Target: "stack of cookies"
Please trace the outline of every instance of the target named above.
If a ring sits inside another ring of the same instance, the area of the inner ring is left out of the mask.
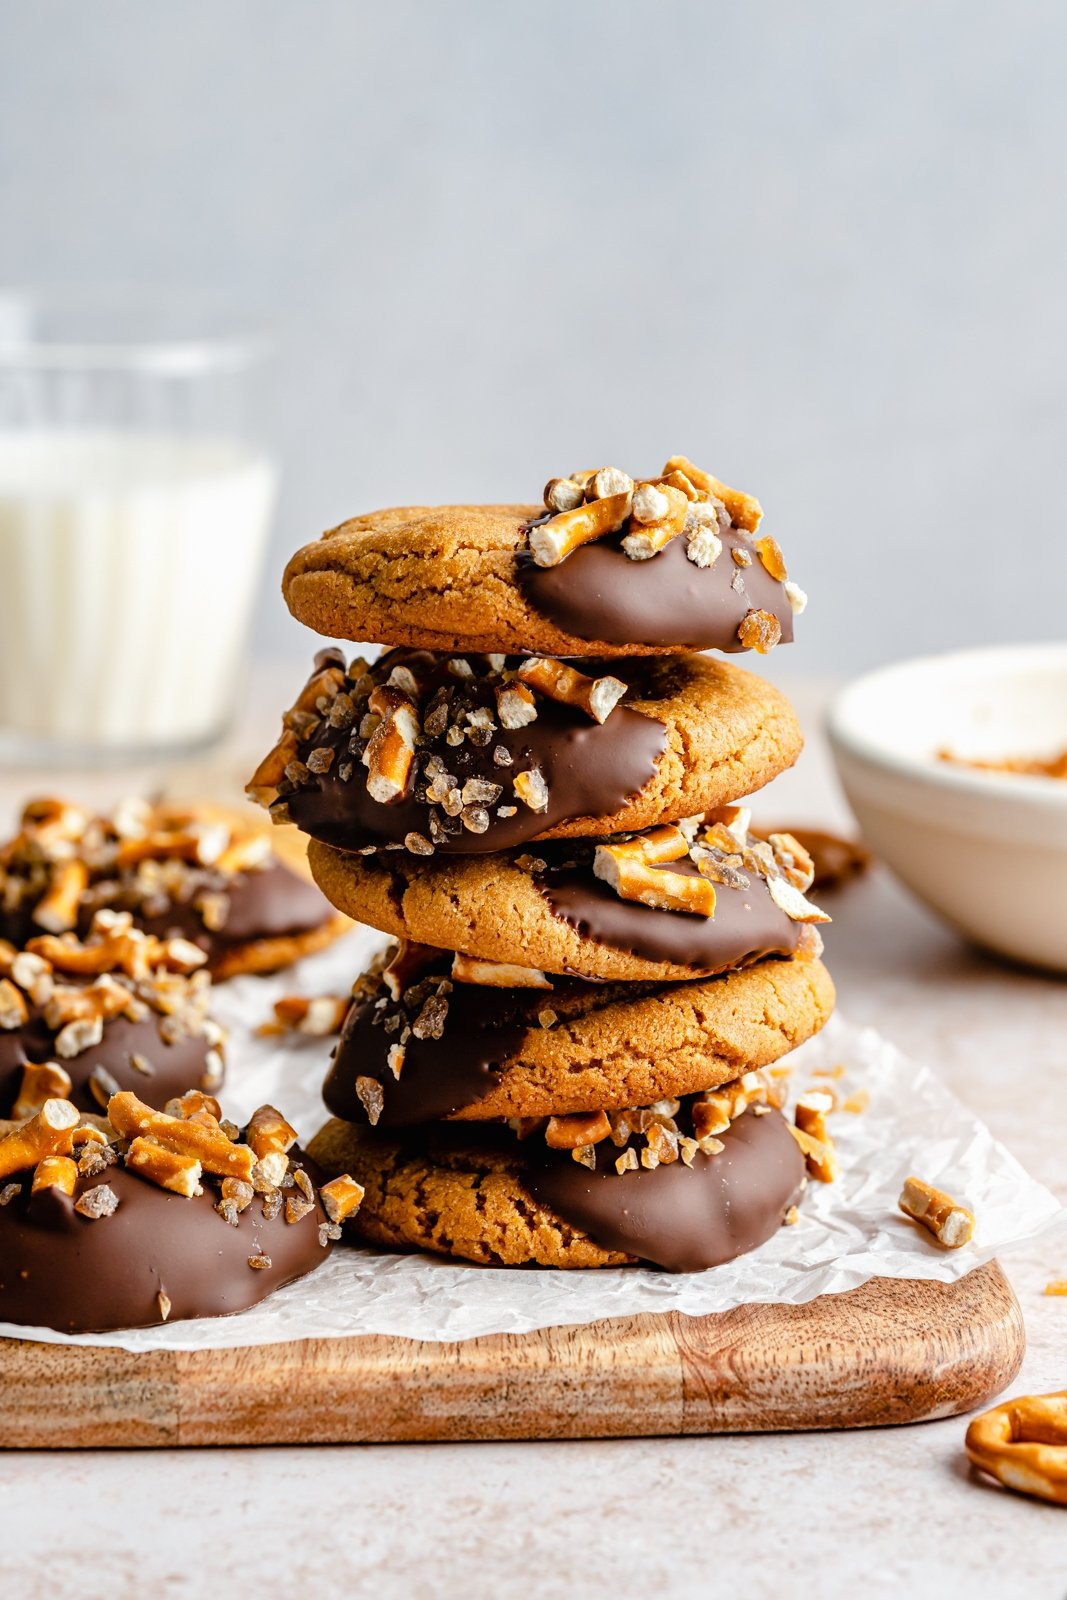
[[[373,664],[325,650],[248,788],[251,796],[308,835],[315,881],[337,909],[399,940],[358,980],[323,1092],[333,1117],[310,1148],[327,1173],[350,1173],[367,1192],[350,1226],[364,1240],[500,1265],[710,1267],[757,1247],[796,1212],[807,1169],[826,1170],[818,1127],[795,1129],[779,1111],[774,1063],[824,1024],[834,1003],[816,924],[827,919],[807,898],[812,862],[790,834],[752,838],[742,800],[795,761],[802,741],[791,706],[769,683],[700,650],[765,652],[789,638],[805,597],[789,580],[778,543],[760,532],[760,504],[679,457],[643,481],[612,467],[549,481],[542,505],[396,508],[353,519],[295,555],[283,584],[292,613],[329,638],[371,639],[389,647]]]

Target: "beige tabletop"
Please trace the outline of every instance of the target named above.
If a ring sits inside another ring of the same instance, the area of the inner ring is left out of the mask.
[[[0,1455],[0,1568],[11,1596],[44,1594],[127,1600],[214,1593],[423,1596],[743,1595],[994,1597],[1062,1596],[1067,1588],[1067,1512],[1006,1494],[973,1478],[962,1451],[964,1423],[957,1419],[889,1431],[607,1442],[408,1446]],[[1067,1201],[1063,1132],[1067,1124],[1067,982],[1009,969],[962,945],[877,869],[868,879],[836,897],[826,947],[843,1011],[932,1065],[1037,1177]],[[1014,1254],[1004,1263],[1022,1305],[1030,1342],[1025,1367],[1010,1392],[1043,1392],[1067,1386],[1067,1300],[1042,1296],[1046,1281],[1067,1275],[1067,1234]],[[26,787],[62,788],[105,799],[133,781],[166,781],[177,789],[234,783],[271,723],[264,707],[281,699],[265,695],[223,752],[176,773],[107,774],[90,780],[10,772],[0,775],[0,813],[5,824]],[[809,733],[803,762],[757,808],[770,821],[840,823],[847,820],[818,728],[822,688],[788,682]]]

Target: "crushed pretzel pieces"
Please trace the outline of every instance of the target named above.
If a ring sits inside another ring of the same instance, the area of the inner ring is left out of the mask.
[[[286,995],[273,1003],[273,1019],[260,1025],[255,1031],[261,1037],[271,1037],[294,1033],[315,1037],[326,1037],[340,1032],[350,1004],[350,997],[328,994],[314,996]]]
[[[754,879],[763,882],[773,901],[791,920],[806,925],[830,921],[829,916],[805,897],[814,875],[813,859],[793,835],[781,831],[766,841],[748,837],[748,810],[732,807],[704,818],[689,819],[685,825],[671,824],[595,846],[592,872],[622,898],[657,909],[714,917],[717,885],[744,890],[750,889]],[[807,948],[797,947],[798,959],[809,959],[821,953],[821,941],[812,927]],[[671,863],[684,862],[698,871],[671,870]]]
[[[132,913],[133,917],[157,919],[172,909],[195,913],[206,932],[219,932],[225,925],[235,878],[265,869],[272,859],[269,839],[260,827],[207,807],[127,798],[106,815],[95,815],[58,797],[38,797],[25,804],[16,836],[0,845],[0,905],[8,914],[23,913],[40,933],[53,936],[73,934],[101,910]],[[185,962],[198,966],[205,958],[188,955]]]
[[[525,807],[539,814],[549,809],[549,780],[520,741],[508,741],[556,705],[602,725],[631,693],[626,682],[612,674],[590,676],[569,663],[538,655],[514,661],[500,654],[448,660],[410,652],[410,665],[392,651],[372,666],[359,657],[346,666],[340,651],[320,652],[312,679],[283,718],[282,735],[251,778],[246,791],[279,822],[291,821],[295,796],[324,786],[353,783],[362,768],[367,796],[385,806],[401,797],[425,809],[425,823],[360,849],[368,855],[390,847],[425,857],[471,833],[479,836]]]
[[[205,1079],[220,1081],[224,1071],[224,1032],[208,1014],[211,982],[203,952],[183,939],[161,939],[135,928],[130,912],[98,911],[84,940],[71,932],[33,937],[25,949],[0,959],[8,974],[0,980],[0,1016],[5,1004],[23,1020],[49,1030],[55,1059],[23,1065],[14,1110],[16,1121],[32,1115],[49,1099],[66,1099],[73,1083],[63,1063],[97,1049],[107,1024],[118,1017],[137,1022],[153,1017],[163,1044],[192,1036],[205,1041]],[[94,1062],[87,1084],[102,1109],[118,1085],[102,1063]]]
[[[688,559],[703,569],[713,566],[723,551],[722,535],[731,530],[747,542],[732,548],[736,567],[750,567],[756,558],[775,581],[783,584],[792,612],[799,613],[807,602],[802,589],[790,581],[780,547],[771,536],[755,537],[763,513],[758,501],[700,469],[683,456],[669,458],[659,476],[636,480],[614,466],[550,479],[543,493],[547,515],[529,526],[529,550],[536,565],[553,568],[586,543],[622,533],[621,549],[634,562],[652,559],[679,537],[683,538]],[[750,611],[738,629],[742,644],[764,653],[778,643],[782,632],[776,618],[761,610]]]
[[[665,1097],[649,1106],[539,1118],[512,1118],[508,1125],[520,1140],[541,1132],[548,1148],[569,1152],[574,1160],[593,1169],[596,1165],[596,1148],[609,1141],[620,1153],[613,1162],[617,1174],[681,1162],[692,1167],[696,1155],[715,1156],[725,1148],[720,1136],[749,1108],[758,1114],[780,1107],[781,1099],[767,1073],[749,1070],[738,1079],[719,1088],[680,1098]]]
[[[973,1212],[943,1191],[914,1176],[909,1176],[904,1183],[898,1203],[904,1214],[922,1226],[945,1248],[957,1249],[969,1242],[974,1233],[975,1217]]]
[[[937,754],[937,759],[941,762],[974,770],[1028,776],[1067,780],[1067,748],[1047,758],[1032,758],[1018,757],[995,760],[982,760],[962,757],[943,747]]]
[[[1050,1394],[1016,1397],[982,1414],[969,1424],[965,1437],[965,1449],[973,1464],[1009,1489],[1060,1505],[1067,1505],[1067,1390]]]
[[[316,1225],[323,1247],[339,1236],[338,1224],[355,1213],[364,1195],[361,1186],[346,1173],[334,1178],[318,1191],[300,1161],[290,1156],[297,1134],[277,1109],[265,1104],[252,1115],[244,1132],[219,1116],[218,1101],[194,1090],[158,1113],[126,1091],[112,1096],[106,1121],[86,1119],[67,1099],[49,1099],[31,1120],[10,1126],[0,1139],[0,1180],[11,1178],[17,1181],[0,1184],[0,1206],[8,1206],[25,1192],[25,1176],[30,1175],[30,1194],[50,1189],[68,1197],[78,1215],[95,1222],[112,1216],[121,1202],[108,1181],[98,1181],[110,1168],[123,1166],[154,1186],[189,1199],[201,1196],[208,1181],[216,1185],[215,1209],[226,1224],[234,1227],[259,1195],[265,1220],[283,1213],[291,1226],[314,1212],[319,1199],[327,1220]],[[169,1316],[169,1300],[160,1290],[161,1319]]]

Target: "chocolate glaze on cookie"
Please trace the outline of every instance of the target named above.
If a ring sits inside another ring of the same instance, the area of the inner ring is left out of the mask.
[[[480,729],[449,745],[444,732],[420,739],[420,760],[436,754],[461,787],[472,779],[499,787],[498,797],[484,806],[488,826],[478,833],[429,804],[415,765],[404,793],[385,803],[374,799],[367,790],[367,770],[361,759],[362,742],[348,729],[322,728],[315,736],[316,745],[336,752],[326,772],[313,772],[286,800],[289,818],[304,832],[344,852],[403,843],[412,833],[429,838],[431,809],[443,831],[433,831],[434,848],[441,854],[481,854],[520,845],[572,817],[612,815],[633,800],[652,776],[668,742],[662,722],[619,704],[601,725],[581,710],[538,696],[536,720],[517,730],[499,727],[494,690],[501,681],[482,658],[472,658],[477,671],[469,678],[458,677],[449,669],[449,658],[429,652],[398,649],[387,652],[371,669],[372,679],[382,684],[398,666],[415,674],[424,707],[439,690],[462,696],[471,709],[488,711],[495,724],[479,744]],[[547,782],[548,807],[538,812],[512,798],[514,774],[536,767]],[[642,695],[642,667],[634,666],[625,676]],[[500,804],[510,805],[513,815],[500,817]],[[319,662],[334,661],[334,653],[320,653]],[[511,759],[500,761],[500,750]]]
[[[147,914],[142,904],[127,903],[121,891],[106,903],[115,909],[132,911],[137,926],[159,937],[179,936],[191,941],[208,954],[209,962],[239,945],[263,939],[296,937],[319,927],[332,916],[332,908],[313,883],[273,857],[265,866],[226,878],[208,868],[190,872],[186,891],[157,913]],[[193,901],[200,892],[213,889],[223,894],[228,905],[222,927],[209,931]],[[91,921],[91,915],[82,918],[85,929]]]
[[[539,567],[529,555],[518,558],[517,578],[527,602],[558,627],[577,638],[614,645],[637,642],[655,648],[717,649],[728,653],[743,650],[737,628],[750,610],[763,610],[778,618],[782,643],[793,640],[793,612],[783,584],[768,573],[748,537],[739,529],[721,531],[722,552],[711,567],[701,568],[687,558],[685,537],[679,536],[649,560],[633,561],[622,549],[621,535],[581,545],[555,567]],[[735,548],[743,551],[751,564],[740,568],[731,554]]]
[[[546,869],[534,879],[555,915],[575,928],[581,936],[648,960],[668,962],[714,972],[735,969],[769,956],[791,956],[798,947],[803,925],[791,920],[772,900],[765,880],[752,873],[748,890],[717,884],[715,913],[711,919],[685,912],[660,910],[620,898],[611,887],[593,875],[591,855],[588,864],[568,865],[577,855],[573,844],[568,847],[538,846],[538,857],[546,860]],[[654,870],[699,876],[695,863],[684,858]]]
[[[744,1112],[722,1136],[723,1150],[715,1155],[695,1154],[692,1168],[681,1162],[617,1174],[614,1165],[619,1152],[608,1139],[595,1146],[596,1170],[574,1161],[567,1154],[546,1150],[533,1157],[523,1180],[536,1200],[588,1234],[605,1249],[624,1252],[674,1272],[696,1271],[719,1265],[758,1247],[775,1233],[804,1186],[804,1160],[780,1112]]]
[[[102,1067],[122,1090],[131,1090],[154,1109],[161,1109],[167,1101],[191,1089],[219,1085],[218,1076],[211,1078],[208,1069],[209,1042],[202,1034],[184,1033],[168,1044],[160,1035],[158,1024],[164,1019],[153,1010],[141,1021],[119,1016],[105,1021],[101,1043],[65,1060],[57,1056],[55,1032],[46,1026],[39,1009],[34,1009],[26,1023],[17,1029],[0,1032],[0,1118],[9,1117],[20,1091],[24,1066],[57,1060],[73,1081],[69,1098],[82,1111],[100,1112],[103,1108],[90,1089],[90,1077],[95,1067]],[[135,1055],[153,1068],[151,1076],[131,1064]]]
[[[284,1210],[267,1222],[258,1196],[231,1227],[215,1210],[216,1190],[206,1182],[202,1194],[189,1198],[170,1192],[118,1165],[92,1177],[80,1178],[73,1197],[51,1188],[31,1196],[31,1174],[22,1176],[18,1193],[0,1207],[0,1320],[70,1332],[89,1332],[154,1325],[163,1321],[236,1313],[258,1302],[283,1285],[315,1269],[329,1252],[319,1241],[318,1225],[326,1221],[321,1204],[297,1222],[287,1223]],[[101,1183],[109,1186],[120,1202],[112,1215],[91,1219],[75,1211],[75,1201]],[[321,1179],[317,1167],[295,1149],[291,1152],[318,1188]],[[269,1264],[255,1269],[248,1265],[249,1256],[269,1257]],[[170,1302],[168,1317],[163,1318],[160,1293]]]
[[[388,1047],[399,1039],[399,1030],[386,1032],[385,1022],[403,1013],[393,1002],[381,1007],[374,999],[356,1002],[349,1011],[322,1094],[327,1106],[341,1120],[366,1123],[368,1114],[356,1091],[357,1075],[377,1079],[384,1094],[378,1127],[408,1127],[447,1117],[484,1097],[500,1079],[503,1064],[513,1055],[528,1028],[535,1025],[538,1011],[549,1009],[555,996],[546,992],[454,984],[448,997],[448,1009],[440,1038],[407,1038],[401,1075],[397,1080],[387,1064]],[[440,975],[447,976],[447,964]]]

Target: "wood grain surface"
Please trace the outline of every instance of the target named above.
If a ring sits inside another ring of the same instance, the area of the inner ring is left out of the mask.
[[[165,1352],[138,1355],[112,1350],[0,1340],[0,1443],[9,1448],[143,1447],[391,1441],[606,1437],[868,1427],[917,1421],[967,1412],[992,1398],[1016,1376],[1025,1346],[1019,1305],[997,1262],[978,1268],[954,1285],[908,1280],[872,1280],[857,1290],[798,1306],[757,1305],[699,1319],[671,1313],[443,1344],[376,1336],[191,1353]]]

